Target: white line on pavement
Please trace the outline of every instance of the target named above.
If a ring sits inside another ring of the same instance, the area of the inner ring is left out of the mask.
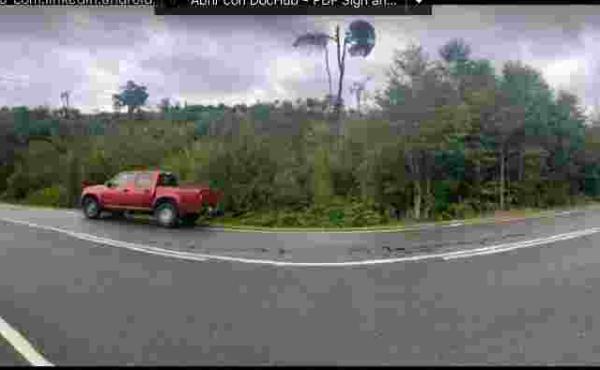
[[[548,244],[572,239],[589,235],[600,232],[600,228],[594,228],[556,235],[553,236],[536,239],[511,243],[503,244],[470,250],[453,252],[443,258],[444,260],[448,260],[462,258],[485,255],[504,252],[512,250]]]
[[[0,218],[0,220],[17,224],[20,224],[35,228],[62,233],[83,240],[89,241],[98,244],[106,245],[126,249],[157,255],[177,258],[189,260],[204,261],[206,258],[196,253],[183,252],[171,250],[149,246],[141,244],[125,242],[117,240],[105,238],[89,234],[77,232],[49,226],[32,223],[25,221],[6,218]]]
[[[89,241],[94,243],[132,250],[140,252],[186,260],[202,261],[211,260],[279,266],[306,267],[346,267],[420,261],[431,259],[439,259],[448,260],[497,253],[572,239],[600,232],[600,228],[593,228],[536,239],[496,245],[481,248],[436,254],[419,255],[411,257],[390,258],[358,261],[336,262],[297,262],[244,258],[198,253],[182,252],[115,240],[49,226],[35,224],[25,221],[6,218],[0,218],[1,221],[24,225],[35,228],[63,233],[78,239]]]
[[[18,331],[11,326],[0,316],[0,336],[4,337],[32,366],[55,366],[47,360],[38,352],[32,346]]]

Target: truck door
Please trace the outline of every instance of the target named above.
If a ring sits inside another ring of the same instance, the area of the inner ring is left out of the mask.
[[[111,180],[112,186],[103,193],[102,199],[105,206],[110,207],[121,207],[124,201],[124,198],[127,194],[128,190],[128,186],[133,182],[135,174],[131,173],[120,173]]]
[[[139,172],[136,176],[132,186],[130,188],[129,192],[125,201],[126,201],[126,207],[150,209],[151,208],[153,196],[152,191],[154,183],[156,180],[154,174],[151,172]]]

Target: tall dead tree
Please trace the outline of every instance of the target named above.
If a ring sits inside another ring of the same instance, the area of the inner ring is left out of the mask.
[[[60,97],[62,105],[63,116],[68,119],[69,114],[69,110],[70,106],[69,105],[70,91],[65,91],[61,92]]]

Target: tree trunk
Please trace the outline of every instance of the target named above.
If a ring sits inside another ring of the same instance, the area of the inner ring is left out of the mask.
[[[405,157],[411,173],[414,177],[413,184],[414,189],[413,190],[412,204],[413,208],[413,217],[418,220],[420,216],[422,194],[418,168],[418,164],[415,159],[415,155],[414,150],[412,151],[409,150],[405,155]]]
[[[519,172],[518,179],[520,182],[523,181],[524,162],[525,157],[524,152],[524,150],[519,150]]]
[[[335,110],[338,126],[338,134],[340,133],[341,125],[342,98],[343,86],[343,80],[345,72],[346,43],[346,39],[340,40],[340,31],[339,24],[336,28],[336,33],[337,55],[339,74],[338,89],[336,101]]]
[[[433,197],[431,193],[431,179],[427,178],[426,183],[425,196],[427,200],[426,202],[426,206],[425,210],[424,215],[427,218],[431,217],[432,211],[432,205]]]
[[[501,149],[500,154],[500,209],[504,211],[504,203],[505,201],[504,196],[504,192],[505,170],[505,154],[504,149]]]
[[[510,160],[511,156],[509,152],[507,155],[507,156],[505,172],[506,174],[506,182],[505,186],[506,192],[505,190],[506,195],[509,195],[510,193],[511,176],[510,169],[511,168],[510,164]],[[510,200],[508,206],[510,207]]]
[[[419,220],[421,216],[421,212],[422,193],[421,184],[419,180],[414,181],[414,195],[413,199],[414,205],[414,215],[415,219]]]
[[[479,204],[482,204],[481,191],[482,187],[481,174],[481,157],[482,153],[481,148],[477,148],[475,154],[475,174],[476,178],[475,181],[475,185],[477,190],[476,192],[477,196],[479,199]]]
[[[328,52],[328,48],[326,44],[325,46],[324,50],[325,60],[326,71],[328,79],[328,86],[329,96],[331,96],[333,95],[332,86],[332,80],[329,62]]]

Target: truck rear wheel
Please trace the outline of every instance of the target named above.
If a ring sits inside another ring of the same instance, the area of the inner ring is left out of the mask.
[[[176,207],[171,201],[165,201],[167,202],[162,202],[155,207],[154,214],[157,221],[159,225],[163,227],[172,228],[177,226],[179,221],[178,212]]]

